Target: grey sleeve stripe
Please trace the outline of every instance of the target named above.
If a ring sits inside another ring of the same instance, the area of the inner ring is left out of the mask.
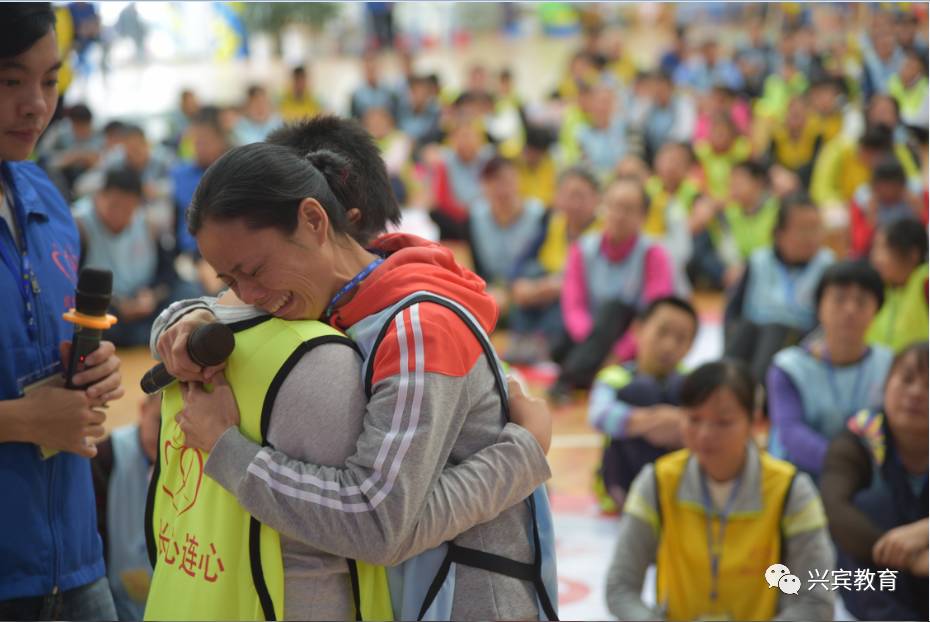
[[[411,413],[407,429],[401,438],[400,447],[388,471],[388,477],[384,487],[374,495],[372,504],[376,506],[390,493],[395,483],[402,463],[412,443],[420,417],[423,397],[424,379],[424,358],[423,339],[419,315],[419,303],[410,308],[411,323],[413,330],[415,359],[414,384],[413,399],[411,407]],[[401,370],[402,374],[406,373],[406,365]],[[389,439],[385,439],[386,444]]]
[[[264,482],[273,490],[287,496],[295,498],[300,500],[318,504],[329,508],[349,513],[367,512],[375,508],[371,503],[346,503],[338,499],[324,497],[319,494],[299,489],[273,479],[271,475],[253,462],[248,466],[248,472]]]

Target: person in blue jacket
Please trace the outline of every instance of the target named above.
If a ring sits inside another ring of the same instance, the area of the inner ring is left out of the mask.
[[[94,444],[84,439],[103,437],[105,414],[96,408],[122,396],[118,360],[112,343],[105,342],[86,359],[86,369],[73,378],[78,386],[90,385],[84,390],[68,390],[60,380],[62,359],[66,360],[72,326],[61,317],[74,304],[79,248],[78,233],[66,203],[44,172],[27,160],[52,117],[57,103],[57,72],[61,65],[54,28],[55,18],[50,3],[0,3],[0,271],[0,298],[3,310],[0,325],[0,492],[4,507],[0,515],[0,620],[114,620],[116,614],[105,577],[101,542],[97,529],[89,458],[97,453]],[[47,377],[57,380],[31,390],[34,383]],[[45,460],[38,447],[59,451]]]

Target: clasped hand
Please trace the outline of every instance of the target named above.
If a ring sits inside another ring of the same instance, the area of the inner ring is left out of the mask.
[[[212,377],[212,387],[209,391],[202,383],[194,381],[181,384],[181,388],[184,407],[182,411],[174,418],[185,435],[185,445],[208,452],[212,450],[219,438],[231,427],[239,426],[240,416],[234,395],[223,372],[219,371]]]

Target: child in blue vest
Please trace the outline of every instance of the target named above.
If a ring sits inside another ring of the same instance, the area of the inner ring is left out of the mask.
[[[513,281],[518,262],[534,240],[543,220],[545,209],[542,203],[535,199],[524,200],[519,194],[519,181],[516,167],[512,161],[496,156],[489,161],[481,170],[482,197],[470,207],[467,224],[468,238],[476,273],[487,282],[489,291],[494,295],[500,305],[502,314],[506,314],[509,306],[508,286]]]
[[[834,260],[833,252],[822,247],[822,222],[818,209],[806,195],[799,193],[786,197],[779,208],[773,234],[774,245],[754,251],[750,257],[741,280],[728,301],[725,316],[725,352],[727,356],[746,361],[756,382],[762,381],[772,358],[779,350],[796,343],[816,326],[816,313],[814,305],[814,292],[823,272]]]
[[[928,347],[926,341],[905,348],[893,361],[885,387],[883,411],[862,410],[829,446],[821,479],[821,491],[832,535],[838,550],[838,567],[856,573],[872,573],[878,586],[890,572],[897,572],[894,590],[841,591],[847,609],[859,619],[925,620],[928,616],[928,497],[927,484],[928,462]]]
[[[152,571],[146,548],[144,516],[148,486],[158,451],[161,395],[148,395],[140,401],[139,422],[114,429],[108,438],[98,445],[98,454],[91,462],[97,506],[98,529],[102,538],[109,582],[119,620],[124,622],[142,619]]]
[[[642,467],[670,451],[681,447],[679,393],[683,377],[677,369],[690,349],[699,327],[698,316],[689,302],[673,296],[658,298],[649,305],[633,328],[638,346],[636,360],[627,364],[608,366],[599,373],[592,387],[588,413],[589,423],[607,436],[609,443],[605,450],[600,471],[605,490],[618,509],[622,509],[627,491]]]
[[[768,449],[774,456],[788,460],[812,475],[819,475],[829,443],[844,429],[849,418],[864,408],[878,409],[881,405],[883,388],[892,357],[891,350],[881,346],[869,346],[864,338],[884,299],[884,286],[878,273],[865,261],[845,261],[832,266],[825,271],[815,293],[817,314],[822,330],[812,335],[799,345],[787,348],[776,355],[766,377],[769,411],[772,423]]]

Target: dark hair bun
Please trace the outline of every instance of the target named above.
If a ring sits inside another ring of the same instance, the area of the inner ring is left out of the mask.
[[[331,150],[325,149],[321,149],[306,153],[305,158],[323,174],[331,188],[343,188],[346,184],[351,172],[351,166],[348,160],[343,156]]]

